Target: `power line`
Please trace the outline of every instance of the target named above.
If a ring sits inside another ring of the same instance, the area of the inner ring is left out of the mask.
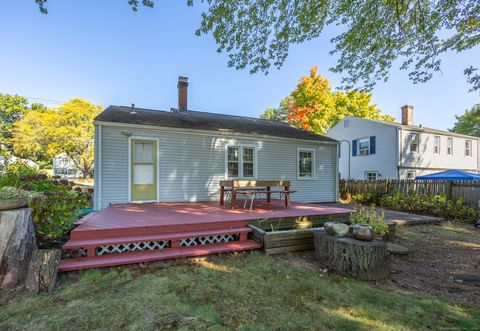
[[[67,101],[58,100],[43,98],[32,97],[26,96],[21,96],[31,101],[31,100],[40,102],[56,104],[63,104],[69,102]],[[12,94],[1,92],[0,93],[0,94],[5,95],[12,95]]]

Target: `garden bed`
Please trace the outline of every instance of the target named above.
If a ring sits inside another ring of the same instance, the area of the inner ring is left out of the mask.
[[[274,225],[270,223],[251,224],[249,225],[253,230],[253,237],[263,245],[264,249],[267,254],[275,254],[298,251],[309,250],[314,250],[314,231],[320,229],[327,220],[323,219],[307,223],[292,222],[284,223],[278,223]],[[349,220],[345,219],[336,221],[340,222],[346,222]]]

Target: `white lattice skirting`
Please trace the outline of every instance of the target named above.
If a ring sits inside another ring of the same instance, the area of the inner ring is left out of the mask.
[[[200,237],[186,238],[181,240],[181,247],[187,247],[203,245],[209,244],[222,243],[228,242],[235,241],[239,240],[239,235],[235,234],[228,234],[224,235],[217,235],[205,237]]]
[[[135,251],[154,250],[168,248],[170,247],[170,241],[165,241],[143,242],[136,243],[118,244],[114,245],[102,246],[97,247],[96,252],[97,256],[109,254],[123,253],[126,252]]]

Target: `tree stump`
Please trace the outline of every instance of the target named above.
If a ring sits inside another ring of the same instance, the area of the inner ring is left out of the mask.
[[[7,210],[0,211],[0,288],[9,287],[14,287],[24,282],[27,274],[28,266],[32,253],[36,247],[35,235],[31,212],[31,208],[19,208],[21,209]]]
[[[323,231],[314,231],[316,256],[322,259],[326,259],[333,268],[340,274],[364,280],[376,280],[388,278],[389,274],[389,266],[386,259],[387,255],[386,244],[380,240],[366,241],[362,241],[347,237],[330,236]]]
[[[29,267],[26,282],[26,287],[28,291],[34,293],[45,292],[49,292],[54,289],[56,282],[59,262],[61,257],[61,249],[41,249],[34,251]]]

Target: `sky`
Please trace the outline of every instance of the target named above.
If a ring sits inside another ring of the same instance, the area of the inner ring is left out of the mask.
[[[320,74],[328,78],[333,86],[339,86],[341,76],[327,70],[336,64],[337,58],[328,54],[333,47],[328,41],[338,32],[332,28],[327,30],[320,38],[292,47],[281,70],[272,69],[268,76],[261,73],[252,75],[247,71],[227,67],[228,55],[219,52],[211,35],[195,37],[195,31],[199,25],[204,4],[196,0],[193,7],[186,6],[186,0],[155,1],[155,9],[141,7],[138,12],[132,12],[126,0],[72,0],[68,1],[52,0],[47,1],[48,15],[41,14],[33,0],[0,0],[0,93],[17,94],[31,98],[52,100],[62,102],[74,97],[80,97],[96,104],[107,105],[129,105],[133,103],[138,107],[166,110],[177,106],[177,81],[179,74],[189,78],[189,109],[212,112],[257,117],[268,107],[274,107],[295,88],[301,76],[308,74],[312,65],[318,65]],[[383,112],[400,119],[400,107],[405,104],[414,105],[414,123],[445,130],[453,126],[456,117],[480,101],[479,93],[470,93],[463,71],[466,66],[480,64],[480,47],[469,51],[457,54],[451,53],[443,57],[442,71],[427,83],[414,85],[408,78],[407,72],[392,67],[388,83],[379,82],[373,91],[373,101]],[[45,102],[52,107],[56,102]]]

